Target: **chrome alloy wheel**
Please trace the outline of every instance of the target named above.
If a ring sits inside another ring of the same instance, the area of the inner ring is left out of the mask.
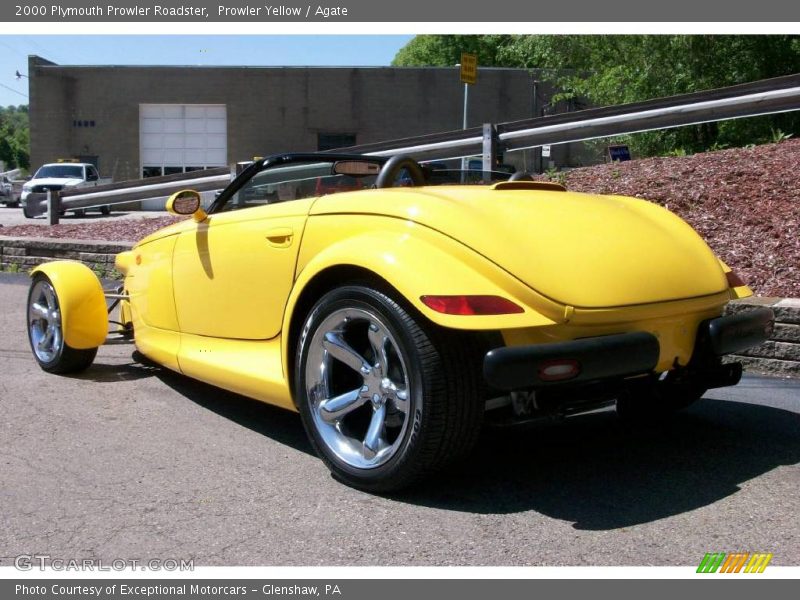
[[[43,363],[53,363],[63,352],[64,344],[61,315],[54,288],[46,278],[36,280],[30,292],[28,308],[28,327],[32,348],[37,358]]]
[[[352,467],[366,470],[388,463],[402,445],[409,425],[411,409],[420,410],[421,399],[417,398],[412,406],[407,360],[398,342],[382,320],[373,312],[360,308],[343,308],[331,313],[319,324],[310,340],[305,371],[306,392],[314,425],[322,441],[339,460]]]

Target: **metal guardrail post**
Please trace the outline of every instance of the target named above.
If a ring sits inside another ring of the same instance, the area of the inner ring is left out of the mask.
[[[47,189],[47,209],[49,225],[55,225],[59,224],[60,212],[60,192],[57,190],[51,190]]]
[[[484,123],[483,128],[482,157],[482,167],[484,183],[491,183],[491,176],[489,172],[494,170],[495,166],[494,164],[498,149],[497,131],[495,125],[491,123]]]

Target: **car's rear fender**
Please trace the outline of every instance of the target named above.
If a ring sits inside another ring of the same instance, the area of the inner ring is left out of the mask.
[[[320,295],[338,283],[345,284],[358,274],[357,279],[374,278],[376,282],[385,282],[431,322],[446,328],[488,331],[554,325],[564,309],[560,306],[539,297],[531,290],[484,258],[457,242],[423,226],[392,218],[354,215],[338,215],[334,218],[323,216],[311,218],[306,227],[298,260],[296,281],[287,303],[283,324],[283,356],[291,361],[292,337],[297,334],[290,326],[306,315],[295,315],[296,311],[307,312]],[[494,295],[510,300],[522,308],[523,312],[516,314],[459,316],[436,312],[420,301],[422,295]],[[548,314],[531,306],[545,305]],[[345,236],[343,230],[355,234]]]
[[[296,281],[287,305],[287,320],[298,298],[309,283],[325,270],[345,266],[360,268],[387,282],[421,313],[435,324],[449,328],[475,330],[492,330],[555,324],[563,313],[563,307],[538,296],[535,292],[483,257],[454,240],[428,228],[411,222],[385,217],[350,215],[312,217],[307,224],[298,258]],[[499,296],[516,303],[524,312],[513,314],[485,315],[455,315],[436,312],[423,303],[421,297],[427,295],[486,295]]]
[[[55,289],[60,309],[64,340],[69,347],[76,349],[84,349],[95,348],[103,344],[107,336],[108,328],[108,318],[107,307],[102,286],[96,275],[85,265],[76,261],[53,261],[35,267],[31,272],[31,276],[41,273],[49,279]]]

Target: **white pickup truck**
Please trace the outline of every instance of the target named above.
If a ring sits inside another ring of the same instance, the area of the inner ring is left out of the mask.
[[[28,195],[32,193],[43,193],[49,191],[61,190],[66,188],[90,187],[112,182],[110,178],[101,179],[95,166],[89,163],[65,162],[44,164],[37,170],[32,179],[23,185],[20,197],[20,203],[26,217],[31,218],[35,216],[35,212],[29,209],[27,203]],[[111,210],[109,204],[96,207],[104,214],[109,214]],[[74,209],[70,211],[79,216],[83,215],[87,209]]]

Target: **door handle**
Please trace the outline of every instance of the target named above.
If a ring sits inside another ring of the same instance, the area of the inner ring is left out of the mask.
[[[292,243],[293,237],[293,229],[286,227],[278,228],[272,229],[267,232],[266,237],[270,245],[281,248],[289,247]]]

